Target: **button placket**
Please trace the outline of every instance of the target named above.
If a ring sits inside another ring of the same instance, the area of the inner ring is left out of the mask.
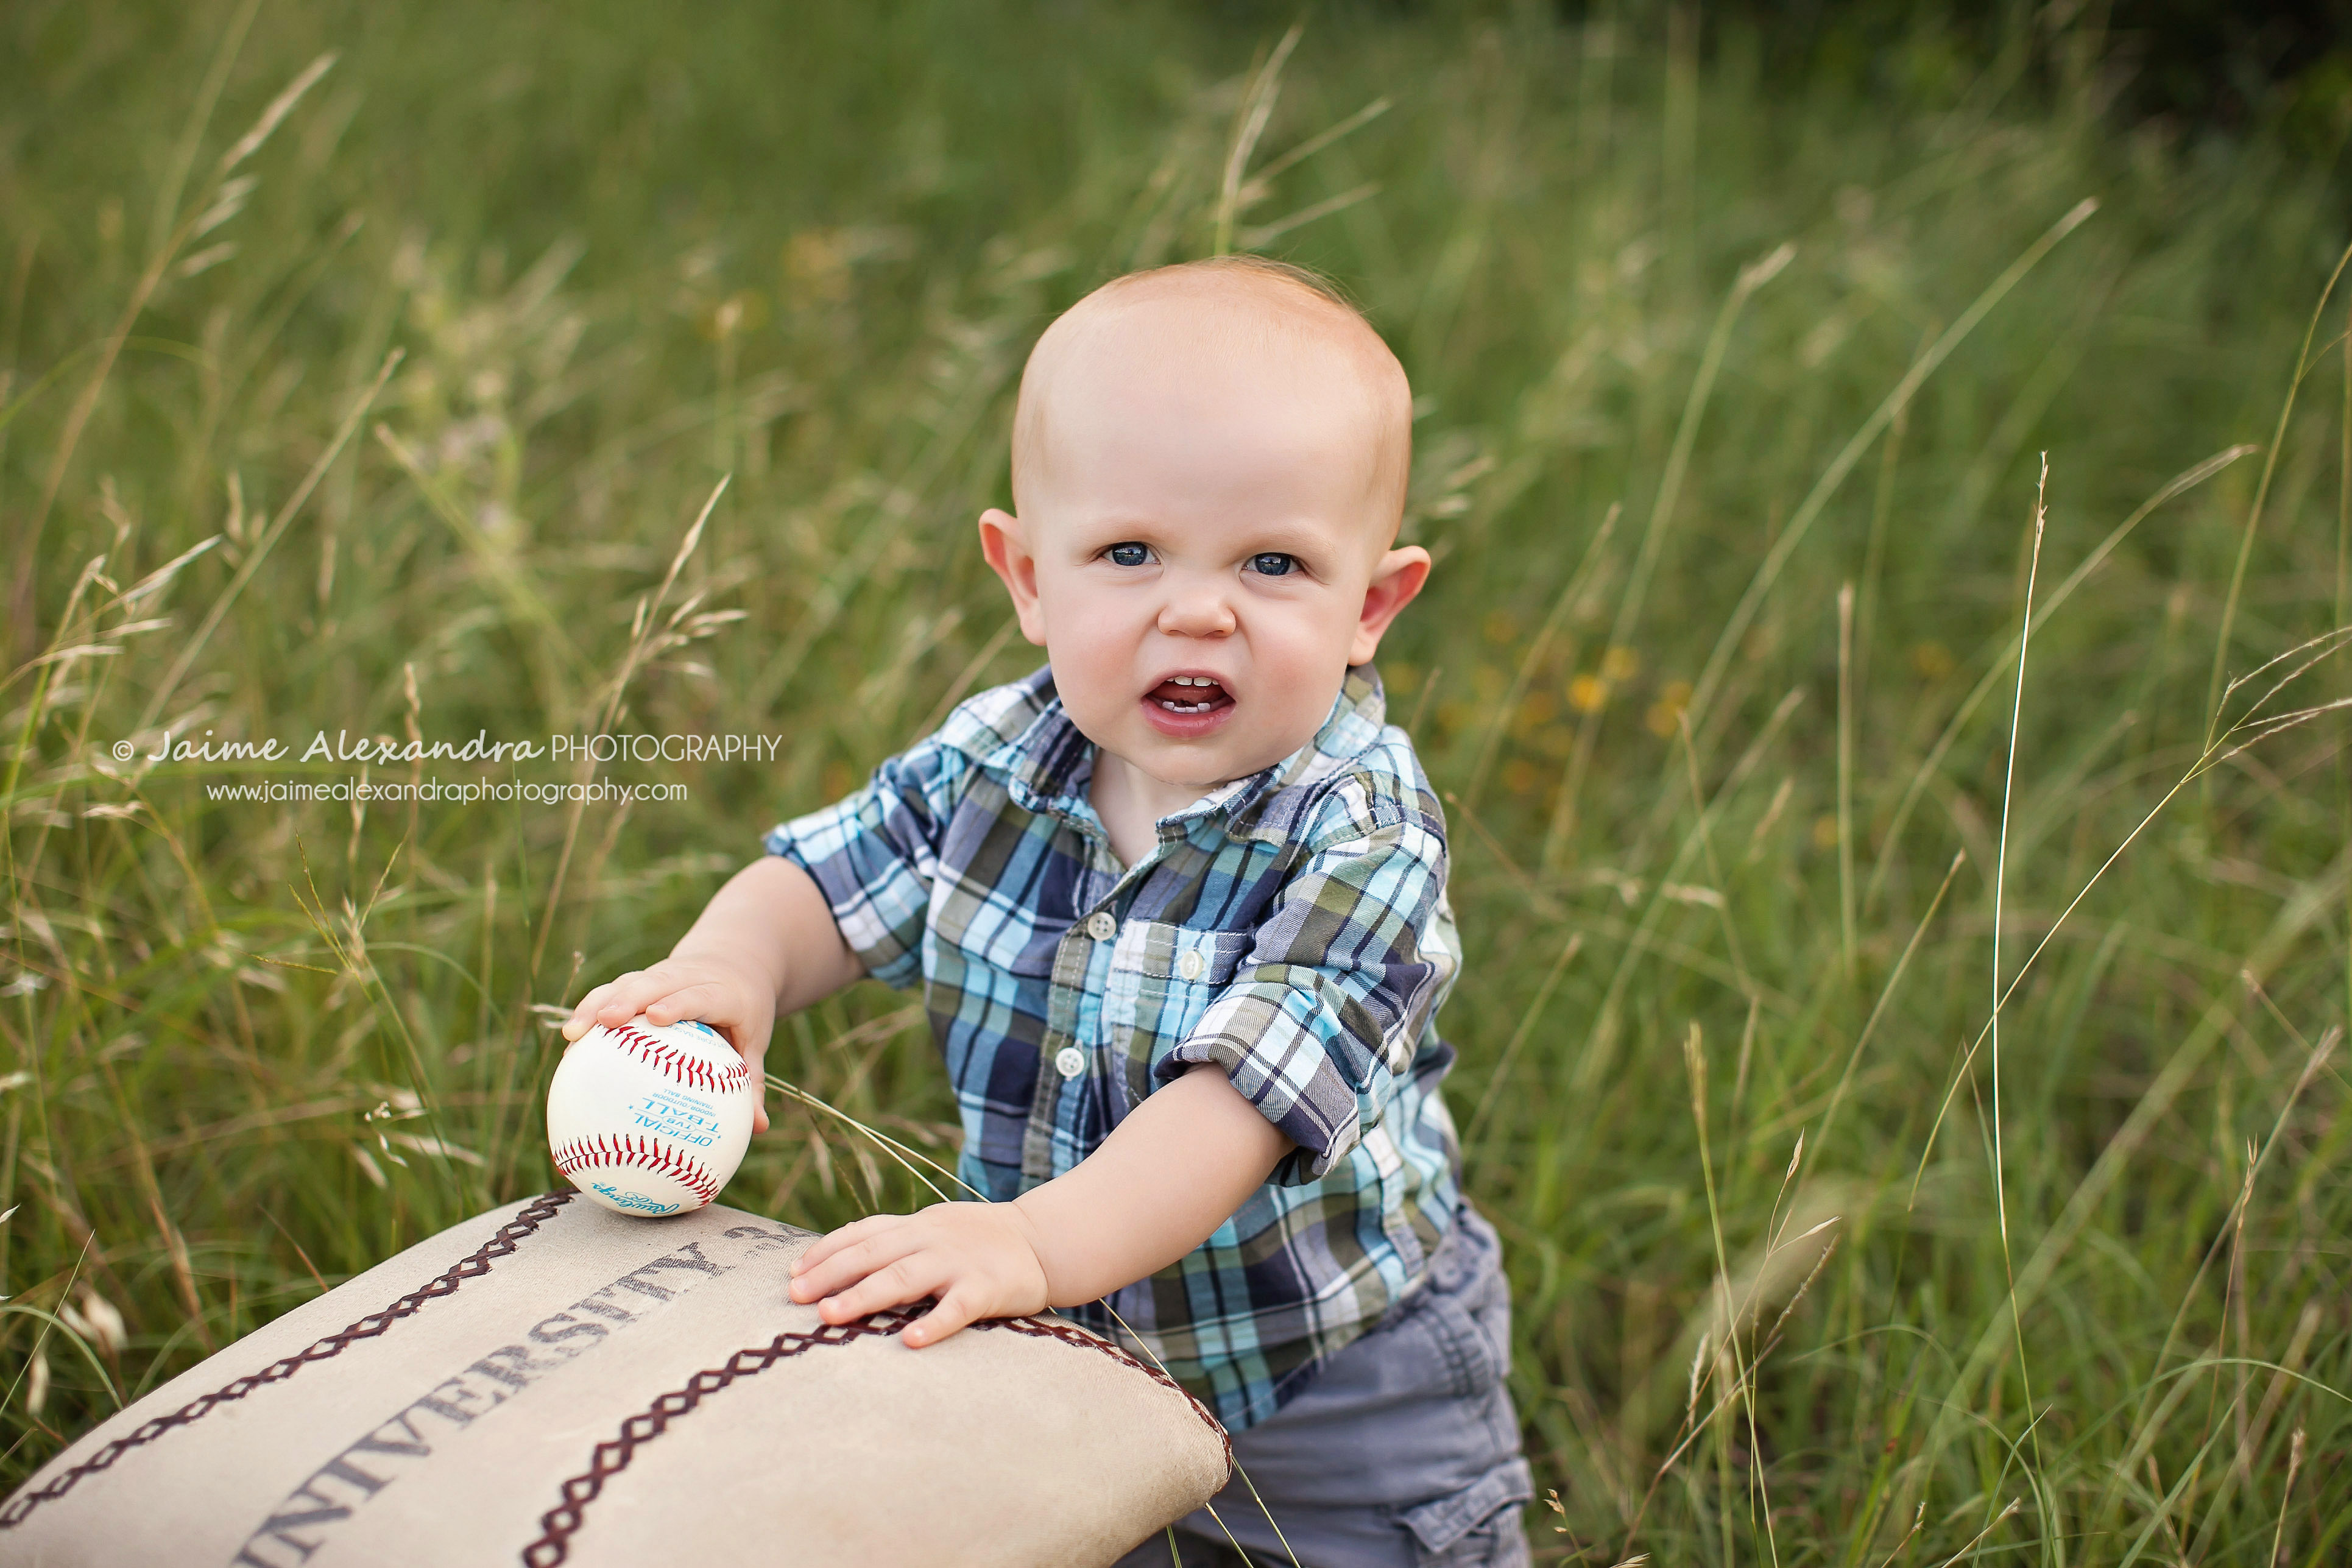
[[[1080,1043],[1065,1044],[1053,1057],[1054,1069],[1063,1080],[1073,1080],[1083,1075],[1087,1068],[1087,1054]],[[1118,935],[1118,922],[1108,910],[1098,910],[1089,915],[1080,928],[1090,941],[1098,946],[1113,942]],[[1087,977],[1091,996],[1094,973],[1101,961],[1097,952],[1086,953]],[[1056,1121],[1066,1121],[1066,1115],[1057,1115]],[[1091,1029],[1081,1029],[1082,1034],[1093,1033]],[[1080,1006],[1082,1016],[1089,1010]]]
[[[1047,1181],[1056,1174],[1057,1151],[1070,1137],[1081,1103],[1073,1087],[1085,1075],[1089,1060],[1087,1041],[1100,1032],[1100,976],[1109,964],[1110,942],[1094,934],[1107,925],[1111,938],[1118,934],[1118,921],[1107,911],[1099,910],[1068,928],[1057,946],[1048,999],[1048,1027],[1040,1047],[1039,1072],[1023,1145],[1023,1173],[1025,1181]]]
[[[1091,1061],[1089,1042],[1103,1036],[1102,977],[1108,971],[1122,923],[1110,908],[1097,908],[1067,930],[1057,947],[1049,990],[1047,1027],[1040,1045],[1039,1072],[1023,1145],[1024,1182],[1049,1181],[1056,1173],[1057,1152],[1074,1141],[1083,1100],[1070,1088],[1085,1077]],[[1120,867],[1109,849],[1106,831],[1076,814],[1065,814],[1065,822],[1087,847],[1086,868],[1076,889],[1081,909],[1095,897],[1108,899],[1115,908],[1123,892],[1143,886],[1186,840],[1165,837],[1148,857],[1132,866]],[[1108,894],[1097,891],[1108,882]]]

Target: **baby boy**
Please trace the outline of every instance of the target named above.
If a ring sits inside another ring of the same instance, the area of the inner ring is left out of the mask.
[[[1517,1513],[1530,1489],[1507,1390],[1507,1305],[1493,1230],[1459,1195],[1456,1138],[1437,1086],[1454,1058],[1433,1020],[1458,967],[1442,815],[1403,731],[1386,724],[1373,654],[1431,568],[1425,550],[1394,546],[1408,479],[1412,403],[1403,369],[1362,317],[1309,273],[1251,258],[1227,258],[1139,272],[1102,286],[1050,325],[1026,363],[1014,419],[1011,513],[983,512],[980,545],[1049,663],[1024,680],[979,694],[837,805],[778,826],[664,961],[591,991],[564,1026],[699,1018],[725,1031],[756,1069],[776,1019],[867,976],[923,991],[961,1113],[961,1177],[987,1199],[859,1220],[821,1239],[797,1265],[792,1295],[834,1322],[935,1297],[905,1342],[929,1346],[975,1320],[1055,1310],[1141,1346],[1220,1415],[1248,1481],[1180,1525],[1181,1562],[1232,1563],[1227,1532],[1263,1561],[1412,1567],[1524,1563]],[[1171,1542],[1151,1541],[1130,1561],[1168,1564]]]

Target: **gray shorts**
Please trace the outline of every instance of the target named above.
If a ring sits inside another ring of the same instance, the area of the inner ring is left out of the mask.
[[[1431,1258],[1427,1287],[1394,1314],[1326,1361],[1307,1386],[1273,1416],[1233,1436],[1237,1472],[1213,1503],[1223,1528],[1203,1509],[1129,1553],[1116,1568],[1233,1568],[1239,1564],[1297,1564],[1299,1568],[1522,1568],[1529,1560],[1519,1516],[1532,1487],[1506,1380],[1510,1344],[1508,1296],[1496,1232],[1465,1201]],[[1246,1557],[1228,1544],[1226,1531],[1246,1549]]]

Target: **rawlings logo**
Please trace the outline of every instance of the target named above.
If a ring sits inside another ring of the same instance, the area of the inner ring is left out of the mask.
[[[702,1204],[716,1196],[720,1184],[707,1167],[662,1142],[631,1134],[599,1134],[567,1142],[552,1151],[553,1162],[565,1176],[576,1178],[581,1172],[615,1167],[643,1169],[666,1177],[690,1190]]]
[[[613,1027],[609,1032],[626,1052],[685,1085],[715,1093],[738,1093],[750,1080],[749,1068],[719,1036],[706,1026],[692,1025],[719,1042],[726,1060],[715,1064],[685,1051],[627,1024]]]
[[[608,1183],[590,1182],[593,1190],[623,1209],[659,1215],[677,1212],[682,1205],[673,1203],[663,1203],[634,1191],[619,1189]]]

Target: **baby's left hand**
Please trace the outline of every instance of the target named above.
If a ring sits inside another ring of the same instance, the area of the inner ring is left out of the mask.
[[[900,1335],[910,1348],[934,1344],[979,1319],[1022,1316],[1042,1311],[1050,1304],[1048,1279],[1027,1216],[1013,1203],[948,1202],[908,1215],[871,1215],[825,1235],[792,1265],[791,1300],[803,1304],[817,1300],[820,1318],[835,1324],[935,1295],[939,1304]]]

